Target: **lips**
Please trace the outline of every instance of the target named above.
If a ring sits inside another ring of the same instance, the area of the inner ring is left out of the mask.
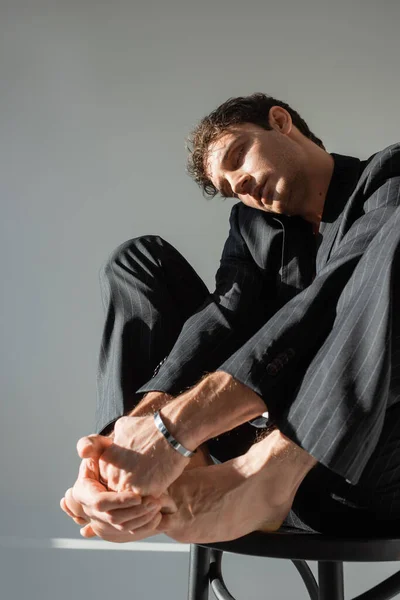
[[[255,187],[252,192],[251,195],[256,199],[259,201],[261,200],[263,194],[265,183],[265,181],[263,181],[260,185]]]
[[[268,176],[264,183],[260,193],[260,200],[263,204],[266,202],[263,202],[267,199],[266,194],[267,187],[268,181]]]

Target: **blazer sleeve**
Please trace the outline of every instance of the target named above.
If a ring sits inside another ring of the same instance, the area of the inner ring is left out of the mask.
[[[242,233],[239,222],[240,204],[235,204],[231,209],[229,234],[224,246],[215,280],[215,290],[197,311],[185,322],[178,338],[170,353],[161,366],[157,374],[136,392],[141,393],[157,390],[176,395],[193,385],[205,374],[213,371],[259,329],[262,323],[266,322],[273,312],[275,304],[277,272],[279,270],[283,235],[280,227],[264,226],[264,241],[268,256],[264,269],[257,264],[249,249],[249,242]]]
[[[377,154],[363,188],[359,192],[364,200],[353,205],[355,213],[349,218],[342,238],[333,250],[327,263],[307,288],[289,301],[240,348],[217,369],[225,371],[255,391],[265,401],[270,415],[284,433],[304,448],[321,462],[352,481],[357,481],[369,456],[367,448],[372,446],[379,429],[371,438],[371,445],[360,445],[360,437],[354,434],[360,417],[367,415],[371,425],[378,416],[382,425],[382,418],[376,408],[388,392],[387,363],[387,347],[390,336],[390,314],[389,299],[394,265],[400,249],[400,145],[396,145],[395,150]],[[360,329],[355,303],[367,297],[371,300]],[[354,448],[353,456],[363,448],[364,458],[349,464],[349,454],[341,452],[345,446]],[[341,403],[350,396],[356,397],[360,408],[354,413]],[[341,417],[347,424],[341,428],[332,416],[338,406],[342,406]],[[368,363],[371,345],[374,352],[375,361],[367,374],[363,368]],[[362,338],[376,314],[380,325],[374,320],[374,329],[369,330],[368,338]],[[386,305],[380,303],[381,315],[374,307],[384,296],[387,300]],[[343,362],[340,368],[334,368],[333,359]],[[328,398],[332,399],[329,406],[324,402]],[[311,410],[312,403],[319,408]],[[332,336],[334,322],[336,334]],[[328,406],[329,412],[324,411],[324,406]]]

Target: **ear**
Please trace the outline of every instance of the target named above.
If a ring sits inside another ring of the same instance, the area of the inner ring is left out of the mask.
[[[280,106],[271,106],[269,113],[269,122],[270,126],[284,134],[289,134],[293,126],[291,114],[287,110]]]

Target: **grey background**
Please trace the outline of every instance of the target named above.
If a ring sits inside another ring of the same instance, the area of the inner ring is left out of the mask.
[[[400,6],[395,0],[338,2],[282,0],[276,3],[204,0],[200,2],[97,0],[0,0],[0,66],[1,306],[0,565],[1,598],[43,600],[96,597],[179,598],[185,598],[188,555],[162,535],[143,543],[164,542],[172,552],[119,545],[94,551],[79,535],[79,528],[59,510],[59,499],[75,479],[79,462],[75,449],[77,438],[93,431],[97,356],[103,317],[98,284],[98,269],[113,248],[124,240],[144,234],[160,234],[183,252],[211,289],[227,231],[231,201],[206,201],[185,173],[185,137],[197,120],[229,97],[263,91],[292,104],[330,151],[364,158],[400,139],[398,62]],[[270,595],[277,599],[306,598],[293,567],[284,561],[225,556],[225,578],[236,596],[249,600]],[[344,568],[349,597],[397,570],[397,563],[384,563],[373,566],[352,564]]]

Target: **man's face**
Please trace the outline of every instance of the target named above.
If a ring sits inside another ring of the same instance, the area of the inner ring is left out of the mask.
[[[308,186],[305,155],[301,146],[293,137],[284,132],[292,132],[290,116],[288,121],[269,131],[250,123],[236,125],[210,145],[207,164],[207,174],[222,196],[238,198],[246,205],[268,212],[281,213],[289,215],[299,214],[299,208],[307,194]],[[282,115],[285,120],[284,112],[278,111],[274,114]]]

